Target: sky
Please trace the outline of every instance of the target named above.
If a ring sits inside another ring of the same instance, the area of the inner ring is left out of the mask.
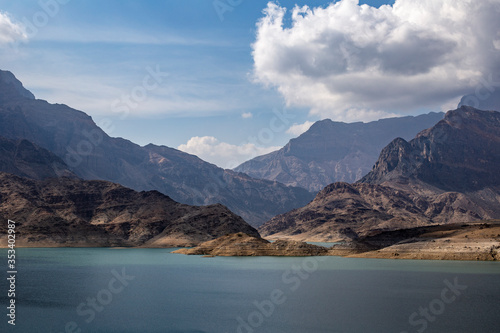
[[[190,0],[150,1],[128,0],[0,0],[0,69],[12,71],[37,98],[67,105],[87,113],[112,136],[125,138],[142,145],[150,143],[178,148],[225,168],[232,168],[248,159],[278,149],[308,129],[315,121],[327,118],[338,121],[352,122],[454,109],[462,96],[487,86],[492,74],[498,77],[500,57],[500,0],[460,0],[332,1]]]

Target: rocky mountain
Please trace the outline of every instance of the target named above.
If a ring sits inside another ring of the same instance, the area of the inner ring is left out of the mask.
[[[481,190],[485,188],[500,186],[500,112],[478,110],[471,107],[464,106],[456,110],[448,112],[443,120],[431,128],[422,132],[409,142],[399,138],[383,149],[372,171],[360,180],[361,183],[380,184],[388,182],[399,182],[408,179],[425,183],[445,191],[470,192]]]
[[[352,182],[356,181],[369,172],[376,161],[382,148],[392,141],[396,137],[411,139],[419,132],[434,125],[443,118],[444,113],[429,113],[429,114],[412,117],[391,118],[367,123],[351,123],[335,122],[328,119],[314,123],[310,129],[297,138],[293,139],[284,147],[278,151],[257,157],[238,166],[235,170],[257,178],[279,181],[290,186],[299,186],[315,192],[329,184],[337,181]]]
[[[197,205],[205,205],[219,203],[224,205],[256,227],[276,215],[304,205],[313,198],[313,194],[301,188],[293,188],[274,181],[254,179],[246,175],[221,168],[203,161],[197,157],[168,147],[151,145],[143,147],[121,138],[111,138],[86,114],[66,106],[35,99],[10,72],[0,71],[0,134],[11,140],[25,139],[51,152],[63,160],[78,177],[89,180],[106,180],[121,184],[139,191],[148,190],[157,190],[182,203]]]
[[[474,221],[485,217],[500,216],[500,209],[487,210],[464,194],[455,192],[430,191],[427,196],[422,196],[420,192],[387,186],[360,183],[352,184],[338,182],[329,185],[319,193],[311,203],[303,207],[275,217],[259,228],[259,232],[265,237],[269,237],[273,239],[288,238],[299,240],[320,241],[336,241],[346,239],[355,239],[376,230],[392,230],[454,222]]]
[[[396,139],[383,149],[372,171],[355,184],[334,183],[322,190],[310,204],[282,215],[276,216],[260,228],[262,236],[289,237],[300,239],[335,240],[363,236],[375,230],[390,230],[410,228],[435,224],[457,223],[500,217],[500,180],[498,171],[500,167],[500,112],[482,111],[469,107],[462,107],[457,110],[448,112],[443,120],[431,128],[422,132],[414,139],[408,142],[400,138]]]
[[[11,174],[0,172],[0,217],[2,221],[12,220],[16,222],[16,246],[36,247],[81,246],[136,246],[157,247],[190,246],[231,233],[242,232],[258,237],[257,231],[242,219],[220,204],[200,207],[195,207],[181,204],[156,191],[138,192],[110,182],[102,181],[85,181],[75,178],[52,178],[41,181],[18,177]],[[7,246],[7,223],[1,223],[0,228],[0,246]]]
[[[28,141],[23,139],[15,141],[0,137],[0,171],[14,174],[23,177],[40,180],[48,178],[67,177],[76,177],[67,166],[60,158],[46,150]]]

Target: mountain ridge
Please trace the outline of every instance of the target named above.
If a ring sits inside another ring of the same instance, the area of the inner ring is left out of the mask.
[[[222,236],[228,233],[243,232],[259,237],[258,232],[241,218],[220,204],[196,207],[178,203],[157,191],[138,192],[114,183],[103,181],[87,181],[75,178],[64,177],[35,180],[20,177],[0,171],[0,219],[5,220],[10,219],[16,221],[16,245],[23,247],[97,247],[122,246],[165,247],[190,246]],[[0,246],[7,246],[7,224],[1,224],[0,229]]]
[[[372,171],[360,180],[360,183],[381,184],[387,181],[394,181],[400,178],[412,178],[447,191],[456,191],[463,192],[479,190],[487,186],[500,186],[500,175],[497,171],[500,164],[500,113],[495,111],[488,111],[478,110],[468,106],[463,106],[458,109],[447,113],[444,119],[431,128],[421,132],[412,140],[408,142],[400,138],[396,139],[383,149]]]
[[[444,113],[430,113],[425,115],[383,119],[367,123],[349,123],[337,122],[327,119],[314,123],[310,129],[297,138],[292,139],[280,150],[257,157],[238,166],[234,170],[248,174],[252,177],[278,181],[291,186],[300,186],[311,191],[318,191],[327,185],[336,181],[354,182],[369,172],[376,161],[381,149],[399,135],[410,139],[421,131],[433,125],[443,118]]]
[[[497,174],[500,163],[500,112],[478,110],[471,107],[463,107],[447,113],[444,119],[434,126],[421,132],[410,142],[400,138],[394,140],[382,150],[379,159],[370,173],[354,184],[342,183],[333,183],[324,188],[310,204],[275,217],[259,228],[261,235],[274,238],[282,237],[304,240],[328,241],[364,236],[376,230],[383,231],[402,229],[438,224],[459,223],[500,217],[500,179]]]
[[[0,134],[11,140],[25,139],[59,156],[79,178],[88,180],[95,179],[115,182],[139,191],[148,190],[157,190],[180,202],[187,204],[204,205],[221,203],[256,227],[274,216],[305,204],[313,199],[313,194],[301,188],[295,188],[271,181],[257,179],[217,167],[194,156],[166,146],[150,145],[143,147],[121,138],[111,138],[85,113],[61,104],[51,104],[45,101],[29,98],[20,92],[9,100],[0,99]],[[0,81],[0,91],[6,87],[13,87],[12,82]],[[17,87],[23,85],[18,81]]]

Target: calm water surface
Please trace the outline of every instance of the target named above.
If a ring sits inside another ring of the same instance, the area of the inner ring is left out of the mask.
[[[172,249],[17,249],[18,271],[16,286],[16,327],[7,324],[7,279],[2,278],[0,300],[4,312],[0,332],[107,332],[157,332],[196,333],[253,332],[303,333],[326,332],[468,332],[500,332],[498,321],[500,310],[500,263],[491,262],[416,261],[353,259],[335,257],[303,258],[258,257],[252,258],[206,258],[171,254]],[[1,249],[0,256],[5,261],[3,273],[6,277],[7,250]]]

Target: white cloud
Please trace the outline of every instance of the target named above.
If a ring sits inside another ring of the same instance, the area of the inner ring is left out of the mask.
[[[183,144],[178,147],[179,150],[195,155],[206,161],[217,165],[226,169],[231,169],[252,158],[280,149],[282,147],[259,147],[254,144],[248,143],[240,145],[235,145],[219,141],[216,137],[208,136],[200,137],[196,136],[191,138],[186,144]]]
[[[364,120],[367,113],[372,116],[387,117],[394,113],[407,113],[423,107],[439,107],[457,96],[463,95],[474,89],[481,78],[500,71],[500,52],[498,48],[500,28],[500,0],[397,0],[393,6],[384,5],[379,8],[362,5],[356,0],[342,0],[323,8],[295,7],[291,12],[291,23],[285,26],[286,9],[270,2],[264,12],[264,16],[257,24],[257,37],[253,45],[254,73],[255,80],[267,86],[276,87],[283,96],[289,106],[308,107],[313,114],[340,120]]]
[[[301,124],[293,124],[286,132],[286,133],[291,134],[295,136],[298,136],[307,131],[314,123],[315,122],[307,121],[305,123]]]
[[[241,115],[243,119],[249,119],[253,117],[253,114],[251,112],[248,112],[244,113]]]
[[[6,44],[27,39],[23,26],[15,22],[11,19],[9,14],[4,12],[0,12],[0,44]]]

